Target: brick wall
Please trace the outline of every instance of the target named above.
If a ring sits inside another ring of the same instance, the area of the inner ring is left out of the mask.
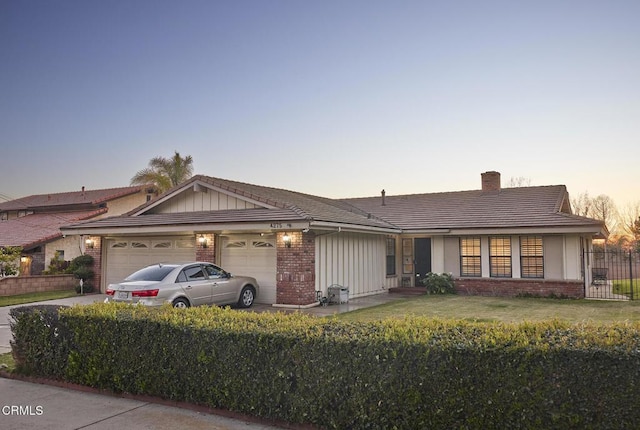
[[[8,296],[31,293],[64,290],[73,290],[79,281],[72,275],[51,275],[49,276],[32,276],[10,277],[0,279],[0,296]]]
[[[196,239],[196,261],[215,263],[215,254],[216,248],[215,236],[212,234],[204,234],[202,235],[206,240],[206,247],[204,247],[200,244],[198,239]]]
[[[277,236],[277,273],[276,277],[277,285],[277,303],[291,305],[307,305],[316,302],[315,285],[315,234],[311,232],[288,232],[291,239],[291,247],[287,248],[283,240],[284,233],[280,232]]]
[[[553,296],[564,296],[572,298],[585,298],[584,285],[582,281],[549,280],[539,279],[503,279],[471,278],[455,278],[454,281],[456,292],[462,295],[499,296],[513,297],[520,295],[528,295],[544,297]]]
[[[93,248],[87,246],[85,249],[85,254],[90,255],[94,258],[93,269],[94,273],[93,286],[95,292],[101,292],[101,274],[102,252],[102,238],[97,236],[91,236],[90,238],[93,242]]]

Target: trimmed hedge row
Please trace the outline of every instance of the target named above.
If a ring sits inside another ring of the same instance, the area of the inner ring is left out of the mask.
[[[205,307],[176,310],[169,308],[158,310],[114,304],[98,304],[59,310],[59,321],[41,308],[13,313],[14,353],[19,370],[113,391],[156,396],[297,423],[311,423],[323,428],[398,429],[431,428],[483,429],[498,428],[546,429],[553,428],[634,428],[640,426],[640,408],[634,406],[640,394],[640,324],[623,323],[611,325],[571,325],[560,322],[510,324],[406,318],[367,323],[349,323],[331,319],[319,319],[300,314],[268,313],[260,314]]]

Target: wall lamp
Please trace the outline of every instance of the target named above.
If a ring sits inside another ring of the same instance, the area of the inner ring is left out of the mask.
[[[207,239],[201,234],[198,239],[198,241],[201,247],[203,248],[207,248]]]
[[[291,243],[292,239],[290,235],[287,233],[285,233],[282,238],[284,243],[287,248],[289,248],[291,247]]]
[[[92,249],[94,248],[94,242],[91,238],[87,238],[85,241],[85,244],[87,248]]]

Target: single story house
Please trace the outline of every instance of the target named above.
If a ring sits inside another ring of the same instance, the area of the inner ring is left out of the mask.
[[[46,269],[49,263],[56,255],[59,259],[68,261],[84,253],[85,243],[76,237],[66,238],[60,230],[62,226],[84,220],[99,219],[106,216],[121,215],[146,202],[156,195],[155,190],[148,185],[109,189],[87,190],[83,187],[78,191],[49,194],[33,195],[5,202],[0,204],[0,247],[21,247],[23,251],[19,271],[23,275],[39,275]]]
[[[349,297],[358,297],[385,292],[394,287],[417,286],[428,272],[448,272],[454,275],[457,288],[461,293],[511,295],[524,294],[584,297],[584,284],[590,282],[590,263],[582,252],[591,248],[593,238],[607,236],[606,228],[602,222],[572,214],[567,191],[564,185],[502,189],[499,172],[487,172],[482,175],[482,188],[474,191],[388,196],[346,199],[331,199],[285,190],[199,175],[124,215],[64,226],[61,230],[68,236],[88,238],[94,245],[84,251],[94,255],[98,266],[96,283],[102,290],[143,266],[159,262],[200,260],[214,262],[231,272],[256,277],[262,289],[258,302],[286,306],[309,306],[317,304],[317,292],[325,296],[329,286],[336,284],[348,288]]]

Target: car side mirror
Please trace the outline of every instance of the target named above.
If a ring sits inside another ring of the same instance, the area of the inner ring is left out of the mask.
[[[232,276],[233,275],[229,272],[225,272],[225,277],[227,278],[231,278]]]

